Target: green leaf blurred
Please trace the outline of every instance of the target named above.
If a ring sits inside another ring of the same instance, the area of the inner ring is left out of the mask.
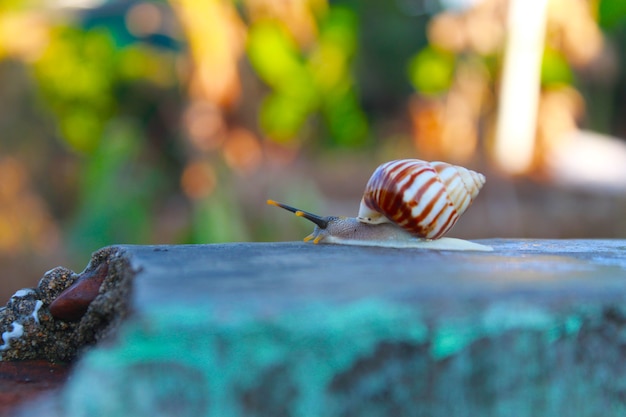
[[[279,22],[271,21],[262,21],[253,25],[248,35],[248,43],[247,50],[250,61],[259,76],[270,86],[286,94],[301,95],[301,90],[306,91],[310,81],[309,76],[299,53],[298,47],[286,32]]]
[[[570,84],[573,82],[574,78],[573,72],[570,65],[562,54],[551,48],[545,48],[541,68],[541,81],[543,85],[564,84]]]
[[[70,228],[70,245],[80,252],[93,250],[114,242],[140,243],[148,241],[150,236],[151,210],[157,192],[163,179],[158,171],[142,162],[145,145],[145,139],[139,126],[128,120],[121,120],[107,125],[100,143],[86,163],[80,189],[79,204]]]
[[[270,93],[263,101],[261,106],[259,115],[260,125],[264,132],[277,142],[282,143],[287,143],[294,140],[302,126],[306,120],[311,110],[308,103],[305,101],[296,100],[292,97],[276,92],[278,93]]]
[[[442,93],[448,90],[452,82],[454,73],[456,60],[454,54],[431,47],[427,46],[414,56],[409,63],[408,74],[413,87],[419,92],[426,95],[434,95]]]
[[[331,7],[320,19],[318,41],[307,51],[298,46],[280,22],[269,20],[260,21],[253,24],[248,35],[247,51],[250,62],[259,76],[273,91],[264,98],[259,113],[260,125],[266,135],[277,142],[284,143],[294,142],[310,117],[318,113],[323,114],[329,137],[333,143],[343,146],[359,146],[365,143],[368,132],[368,125],[357,98],[350,63],[356,51],[356,16],[351,10],[341,7]]]
[[[48,46],[41,57],[35,64],[35,73],[40,86],[42,95],[58,118],[61,136],[74,151],[90,153],[97,148],[106,121],[112,116],[115,104],[113,95],[115,52],[113,41],[106,31],[102,30],[83,31],[76,28],[60,27],[55,30]]]
[[[601,27],[608,29],[615,29],[619,26],[623,26],[626,22],[626,1],[622,0],[594,0],[597,2],[598,18],[598,22]]]

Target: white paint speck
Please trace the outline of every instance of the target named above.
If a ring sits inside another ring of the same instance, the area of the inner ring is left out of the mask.
[[[43,302],[41,300],[37,300],[33,311],[31,315],[37,324],[41,324],[40,323],[38,316],[38,313],[39,309],[43,306]]]
[[[19,298],[24,297],[35,292],[33,289],[21,289],[17,291],[16,291],[12,297],[10,298]]]
[[[0,348],[0,352],[6,350],[10,347],[10,340],[20,338],[23,334],[23,326],[16,322],[11,323],[12,331],[7,331],[2,334],[2,339],[4,343]]]

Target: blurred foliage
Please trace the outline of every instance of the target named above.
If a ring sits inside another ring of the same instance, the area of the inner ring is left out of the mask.
[[[259,76],[273,91],[263,101],[260,111],[260,126],[269,137],[282,144],[293,140],[311,115],[318,112],[322,114],[327,125],[330,140],[338,145],[357,146],[364,144],[368,130],[366,118],[360,107],[354,88],[354,80],[351,74],[350,62],[356,51],[356,18],[350,10],[334,6],[320,19],[318,40],[310,50],[303,52],[280,22],[272,20],[255,22],[250,28],[247,51],[251,64]]]
[[[624,26],[626,23],[626,3],[622,0],[595,0],[594,3],[596,3],[598,18],[598,22],[602,28],[614,29],[620,26]]]
[[[99,145],[108,122],[119,115],[124,105],[118,102],[123,85],[142,80],[164,85],[173,84],[175,80],[171,66],[153,51],[139,45],[132,45],[121,48],[116,47],[110,32],[102,27],[85,30],[79,28],[59,26],[52,30],[49,44],[39,59],[34,64],[35,73],[40,86],[40,91],[57,118],[62,139],[75,151],[83,153],[92,154]]]
[[[409,77],[415,89],[419,92],[426,95],[439,94],[448,91],[452,83],[455,67],[455,55],[449,52],[440,50],[429,46],[421,50],[409,63]]]
[[[100,143],[93,151],[93,157],[88,159],[82,171],[83,175],[80,182],[79,202],[70,231],[70,242],[77,248],[92,248],[110,242],[140,243],[150,241],[153,237],[150,232],[154,219],[152,213],[159,190],[167,183],[164,172],[160,172],[153,167],[141,162],[141,154],[146,148],[146,139],[141,129],[131,120],[117,120],[108,124],[100,139]]]
[[[155,239],[150,230],[155,220],[152,213],[163,193],[175,191],[177,183],[168,179],[160,158],[170,158],[164,155],[150,160],[153,145],[149,143],[153,94],[160,95],[176,86],[172,56],[140,43],[118,46],[109,30],[105,27],[82,29],[78,27],[56,26],[50,31],[50,42],[33,66],[40,93],[57,121],[59,136],[73,153],[82,154],[76,206],[67,227],[69,249],[80,252],[115,242],[143,243]]]
[[[0,172],[20,172],[5,179],[0,200],[8,216],[0,221],[0,253],[34,250],[37,239],[70,250],[81,257],[102,246],[115,243],[190,243],[289,238],[302,234],[310,225],[272,223],[259,206],[269,197],[304,203],[311,212],[324,207],[322,194],[307,172],[294,169],[306,165],[298,156],[314,150],[320,154],[381,150],[395,158],[398,154],[466,161],[475,156],[492,126],[504,38],[505,1],[485,0],[468,9],[445,10],[439,2],[288,0],[194,0],[107,2],[76,10],[53,2],[6,0],[0,3],[0,130],[5,135],[0,145]],[[626,105],[626,81],[622,73],[606,76],[603,66],[595,73],[581,70],[596,56],[589,53],[603,44],[595,19],[616,37],[614,54],[624,61],[626,9],[622,0],[594,0],[573,19],[563,11],[570,7],[561,1],[549,23],[541,79],[546,91],[568,86],[567,94],[553,94],[551,100],[571,100],[570,127],[580,111],[577,86],[609,85],[603,97],[586,96],[591,105],[612,96],[616,102],[598,116],[611,119],[617,133],[626,133],[626,125],[617,116]],[[13,220],[21,207],[38,221]]]
[[[573,71],[566,58],[560,52],[550,48],[546,48],[543,56],[541,72],[541,81],[544,86],[548,86],[556,84],[562,84],[571,85],[574,80],[574,76]]]

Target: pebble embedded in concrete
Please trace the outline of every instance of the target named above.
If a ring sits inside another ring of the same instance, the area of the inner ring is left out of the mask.
[[[117,328],[126,315],[126,308],[125,304],[128,299],[127,279],[116,272],[109,274],[107,260],[111,255],[111,249],[107,248],[95,253],[91,262],[81,275],[62,267],[54,268],[46,272],[36,287],[18,290],[9,300],[6,306],[0,309],[0,361],[25,360],[41,359],[53,362],[68,362],[74,360],[81,350],[101,339]],[[99,290],[101,286],[106,287],[101,297]]]

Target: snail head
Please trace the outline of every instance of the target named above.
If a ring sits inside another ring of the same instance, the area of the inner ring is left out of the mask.
[[[349,217],[331,216],[322,217],[272,200],[267,200],[268,204],[282,208],[308,220],[316,224],[316,226],[313,232],[304,239],[306,241],[312,241],[316,244],[323,241],[327,243],[342,243],[358,241],[362,244],[375,244],[375,242],[386,241],[393,239],[407,240],[415,238],[390,222],[379,224],[366,224],[358,219]]]

